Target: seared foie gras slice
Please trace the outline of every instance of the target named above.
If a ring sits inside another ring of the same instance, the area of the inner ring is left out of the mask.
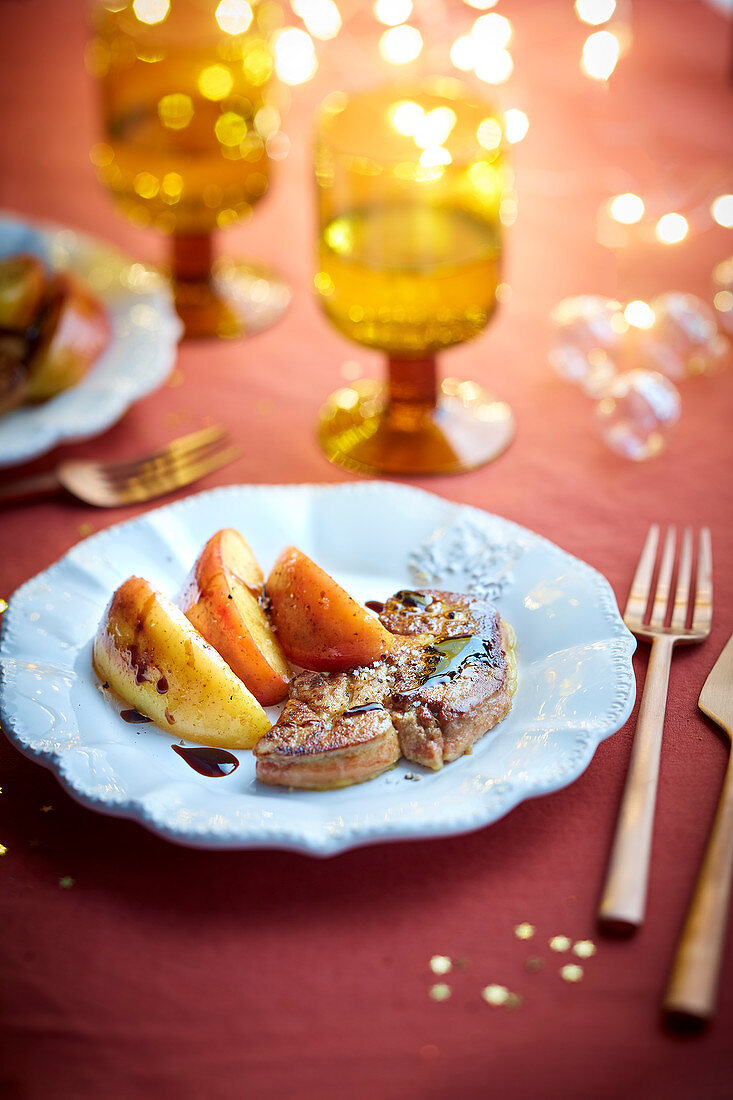
[[[394,766],[400,757],[398,737],[389,711],[383,705],[389,689],[388,669],[383,661],[376,666],[339,673],[303,672],[292,681],[289,700],[275,726],[259,740],[255,748],[257,778],[263,783],[318,790],[342,787],[371,779]]]
[[[389,704],[403,754],[408,760],[436,770],[470,750],[473,744],[505,717],[511,708],[515,679],[512,633],[490,603],[468,596],[431,590],[400,592],[388,600],[380,617],[385,627],[402,636],[388,659],[392,669],[392,692]]]

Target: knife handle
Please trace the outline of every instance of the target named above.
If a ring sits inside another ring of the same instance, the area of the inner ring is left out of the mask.
[[[725,940],[733,863],[733,757],[729,760],[722,791],[712,830],[676,955],[663,1007],[668,1014],[704,1021],[710,1019],[714,1012],[720,966]]]

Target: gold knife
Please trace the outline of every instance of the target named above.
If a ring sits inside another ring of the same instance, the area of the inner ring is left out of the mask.
[[[718,808],[688,914],[679,943],[664,1003],[665,1012],[677,1018],[702,1024],[713,1016],[722,955],[724,948],[733,864],[733,759],[729,757]],[[733,636],[731,636],[704,684],[698,703],[700,709],[723,729],[730,740],[733,736]]]

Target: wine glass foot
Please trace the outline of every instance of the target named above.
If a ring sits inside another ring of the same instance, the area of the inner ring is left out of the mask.
[[[437,405],[433,409],[388,406],[386,387],[373,380],[358,381],[333,393],[319,412],[317,432],[320,445],[330,462],[352,472],[376,474],[429,475],[460,473],[486,464],[502,453],[513,439],[516,424],[510,407],[473,382],[446,377],[440,386]]]
[[[222,258],[213,263],[209,278],[205,280],[174,279],[173,284],[176,308],[184,324],[185,338],[236,337],[252,335],[277,322],[291,301],[290,289],[280,276],[264,265]]]

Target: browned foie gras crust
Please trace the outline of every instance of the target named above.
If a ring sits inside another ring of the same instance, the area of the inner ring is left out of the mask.
[[[389,704],[403,754],[410,761],[435,769],[469,751],[474,743],[506,716],[512,705],[514,673],[506,654],[512,655],[513,637],[490,602],[469,596],[433,590],[421,590],[413,592],[400,592],[388,600],[380,616],[384,626],[405,638],[389,657],[393,668],[393,689]],[[436,667],[435,658],[436,639],[466,639],[463,651],[457,640],[454,667],[447,675],[435,675],[440,668],[450,664],[447,657]]]
[[[461,755],[508,713],[512,702],[513,674],[507,659],[511,638],[491,604],[468,596],[431,590],[398,593],[386,602],[379,619],[397,637],[390,655],[370,667],[335,674],[304,672],[293,680],[287,704],[277,723],[255,746],[258,779],[264,783],[314,789],[340,787],[369,780],[395,764],[401,754],[411,761],[436,770]],[[445,654],[445,639],[455,639],[456,660]],[[448,665],[448,674],[439,674]]]
[[[387,665],[382,660],[372,667],[340,673],[303,672],[292,681],[289,698],[281,715],[274,727],[260,739],[255,748],[257,778],[263,783],[311,789],[337,788],[371,779],[394,766],[400,757],[399,742],[389,711],[381,705],[388,692],[389,682]]]

